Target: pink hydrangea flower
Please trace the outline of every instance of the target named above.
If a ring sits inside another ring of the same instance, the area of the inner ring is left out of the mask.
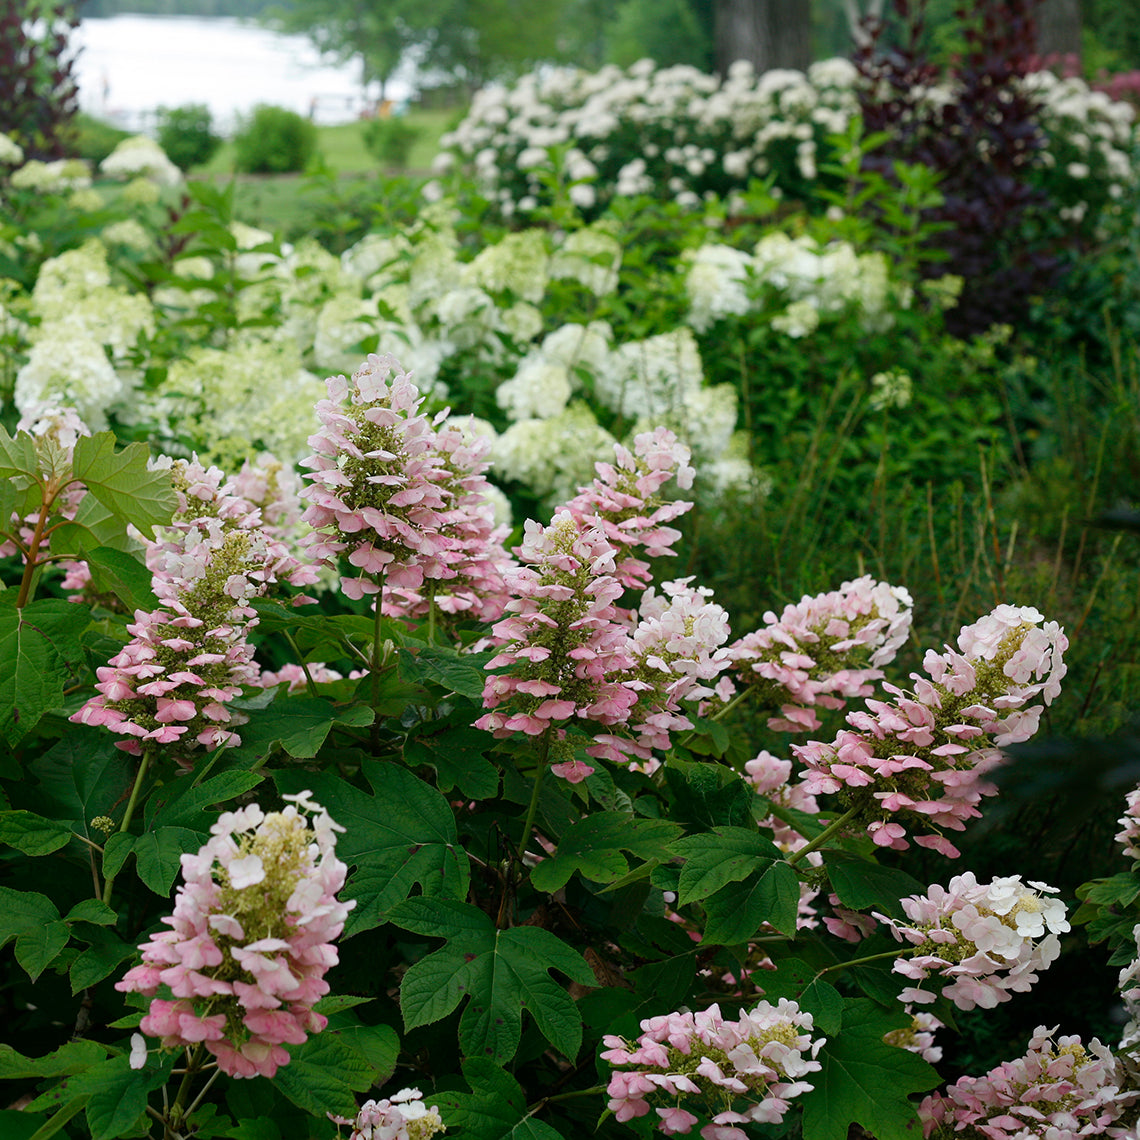
[[[1058,1140],[1105,1133],[1111,1136],[1133,1135],[1133,1130],[1113,1129],[1114,1123],[1136,1094],[1121,1090],[1125,1078],[1110,1050],[1094,1038],[1085,1047],[1078,1036],[1054,1037],[1057,1028],[1037,1027],[1025,1056],[999,1065],[981,1077],[964,1076],[944,1091],[927,1096],[918,1110],[925,1138],[935,1134],[977,1133],[993,1140],[1026,1140],[1033,1137]]]
[[[950,880],[949,887],[931,886],[926,896],[911,896],[900,903],[909,921],[895,920],[876,912],[875,917],[890,927],[898,940],[910,942],[913,948],[908,957],[896,959],[893,970],[921,984],[934,975],[949,979],[951,984],[942,986],[941,994],[962,1009],[989,1008],[1008,1000],[1011,992],[1027,992],[1037,980],[1037,971],[1048,967],[1060,953],[1058,935],[1069,930],[1063,902],[1049,897],[1056,889],[1039,882],[1023,883],[1018,876],[1003,877],[981,885],[970,871]],[[919,986],[905,988],[900,996],[904,1002],[925,1004],[935,1001],[937,994]]]
[[[778,618],[774,612],[765,613],[766,626],[737,640],[730,648],[736,676],[742,685],[753,688],[767,707],[779,707],[780,714],[769,719],[768,726],[776,731],[803,732],[821,727],[816,708],[839,709],[851,698],[871,696],[871,683],[884,677],[882,667],[890,663],[910,633],[912,599],[906,590],[866,576],[843,583],[838,590],[811,597],[805,595],[798,604],[786,606]]]
[[[1125,814],[1117,821],[1121,829],[1115,837],[1115,841],[1121,845],[1125,856],[1134,860],[1140,861],[1140,786],[1127,793]]]
[[[439,486],[448,504],[439,511],[438,531],[445,544],[437,551],[431,576],[418,588],[396,586],[384,591],[384,612],[390,616],[423,617],[433,604],[440,613],[457,618],[466,617],[490,624],[502,617],[510,597],[506,584],[506,574],[518,566],[502,545],[510,529],[494,522],[494,507],[488,495],[490,485],[485,474],[489,464],[490,441],[486,437],[472,436],[460,425],[444,421],[430,438],[442,470]]]
[[[694,475],[688,448],[668,429],[661,427],[635,436],[633,452],[615,443],[615,463],[596,463],[596,479],[562,507],[580,522],[600,526],[616,552],[614,575],[623,586],[642,589],[650,582],[649,564],[632,552],[641,549],[649,558],[673,555],[672,545],[680,538],[680,532],[668,524],[692,508],[692,502],[683,500],[666,501],[658,494],[672,478],[682,491],[691,488]]]
[[[883,1037],[886,1043],[902,1048],[919,1056],[931,1064],[937,1064],[942,1058],[942,1049],[934,1044],[934,1034],[939,1029],[944,1028],[944,1024],[932,1014],[925,1011],[915,1012],[908,1006],[905,1011],[911,1016],[911,1025],[889,1032]]]
[[[159,1038],[164,1048],[203,1044],[223,1072],[235,1077],[271,1076],[290,1059],[285,1044],[301,1044],[309,1033],[321,1032],[328,1021],[312,1007],[329,989],[323,975],[339,960],[333,943],[355,901],[340,902],[335,895],[344,885],[347,867],[335,857],[336,832],[344,830],[305,792],[284,798],[292,802],[281,812],[264,813],[256,804],[220,816],[207,843],[195,855],[182,855],[182,878],[172,915],[164,920],[171,928],[141,945],[142,963],[128,971],[115,988],[153,998],[139,1027],[144,1035]]]
[[[446,1131],[437,1107],[428,1107],[423,1104],[421,1090],[405,1088],[387,1100],[368,1100],[353,1119],[327,1114],[334,1123],[351,1127],[350,1140],[428,1140],[435,1134]]]
[[[915,842],[953,857],[959,854],[942,829],[963,830],[967,821],[980,815],[978,803],[997,789],[982,777],[1004,761],[1000,747],[1028,739],[1036,730],[1042,708],[1056,697],[1066,668],[1061,656],[1069,643],[1057,623],[1043,621],[1037,610],[1003,605],[959,633],[959,650],[928,651],[923,662],[928,675],[912,674],[913,693],[883,685],[894,701],[866,700],[866,710],[847,714],[848,725],[830,745],[815,740],[792,749],[806,767],[805,783],[811,794],[838,793],[846,806],[860,809],[860,822],[877,845],[906,850],[908,833],[915,832]]]
[[[508,616],[495,623],[494,634],[501,650],[487,664],[487,670],[506,670],[489,674],[484,685],[484,707],[492,710],[477,720],[476,726],[503,738],[517,731],[536,737],[573,718],[608,726],[624,724],[637,700],[637,690],[620,679],[634,664],[630,634],[615,618],[613,604],[623,588],[613,575],[615,550],[598,527],[587,527],[564,511],[547,527],[528,519],[524,540],[516,552],[525,564],[507,575],[507,586],[516,597],[507,606]],[[573,771],[580,776],[588,765],[579,763]]]
[[[725,1020],[717,1004],[700,1013],[672,1013],[641,1021],[642,1034],[633,1043],[614,1035],[605,1035],[601,1058],[615,1067],[608,1086],[609,1108],[622,1123],[648,1114],[652,1107],[659,1118],[658,1128],[666,1134],[687,1133],[705,1116],[709,1119],[699,1133],[707,1140],[747,1140],[747,1133],[733,1126],[748,1122],[779,1123],[789,1107],[790,1099],[814,1087],[802,1079],[822,1067],[815,1058],[825,1039],[812,1037],[813,1019],[793,1002],[783,998],[775,1005],[764,1001],[735,1020]]]
[[[419,411],[423,397],[394,357],[371,354],[347,381],[342,375],[326,380],[328,397],[315,406],[322,428],[308,440],[315,453],[301,464],[312,469],[303,497],[310,502],[302,517],[315,529],[306,542],[312,557],[330,566],[344,559],[355,571],[342,574],[341,588],[352,599],[380,593],[382,585],[418,589],[426,578],[447,577],[447,566],[438,557],[451,544],[439,531],[453,494],[443,486],[448,476],[440,455],[433,447],[434,432],[428,418]]]

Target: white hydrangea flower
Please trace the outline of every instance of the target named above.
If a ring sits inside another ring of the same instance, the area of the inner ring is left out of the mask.
[[[0,164],[12,166],[16,166],[22,163],[24,158],[24,153],[21,147],[6,134],[0,133]]]
[[[613,351],[607,368],[596,377],[596,394],[605,406],[629,419],[645,418],[656,421],[683,404],[688,395],[701,387],[703,380],[703,369],[697,344],[691,329],[684,327],[637,342],[627,342]]]
[[[102,343],[89,334],[72,326],[52,323],[40,327],[26,363],[17,372],[14,396],[15,404],[22,414],[42,404],[53,404],[74,407],[83,421],[96,432],[107,427],[107,412],[126,396],[126,385],[109,360]]]
[[[121,140],[100,165],[100,171],[107,177],[127,179],[141,177],[163,186],[177,186],[183,181],[181,171],[168,157],[160,145],[152,139],[144,135],[137,135]]]

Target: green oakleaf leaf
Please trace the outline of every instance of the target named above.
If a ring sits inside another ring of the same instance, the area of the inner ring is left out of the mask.
[[[334,725],[339,724],[351,727],[363,727],[371,724],[375,715],[372,709],[363,704],[340,709],[330,701],[322,698],[280,695],[265,708],[250,711],[248,724],[242,726],[242,748],[268,752],[279,745],[293,758],[308,759],[316,756]]]
[[[39,471],[39,462],[33,437],[27,432],[19,430],[13,438],[0,426],[0,482],[6,482],[22,476],[30,480],[35,478]]]
[[[825,864],[832,888],[843,905],[857,911],[873,906],[889,913],[899,913],[899,900],[914,894],[922,894],[926,887],[908,874],[898,869],[882,866],[870,860],[832,849],[825,853]]]
[[[404,746],[404,758],[411,765],[425,765],[435,768],[437,785],[444,793],[457,786],[464,795],[474,799],[488,799],[494,796],[498,788],[499,774],[493,764],[484,757],[485,752],[495,743],[490,734],[469,726],[457,725],[435,732],[428,732],[435,724],[429,721],[417,735],[409,737]]]
[[[392,909],[388,918],[397,925],[420,934],[450,939],[445,946],[414,963],[404,976],[399,997],[406,1029],[435,1022],[451,1013],[465,997],[470,999],[459,1022],[459,1041],[464,1055],[508,1062],[520,1045],[522,1010],[529,1012],[543,1037],[572,1061],[581,1045],[581,1016],[567,991],[548,974],[553,968],[582,984],[597,984],[591,968],[577,952],[548,931],[531,925],[498,930],[484,912],[461,901],[415,897]]]
[[[758,869],[764,869],[776,860],[782,859],[782,853],[770,841],[763,838],[756,828],[715,827],[711,832],[687,837],[670,844],[672,853],[686,860],[680,874],[678,904],[682,906],[708,897],[729,883],[745,879]]]
[[[493,1062],[484,1058],[472,1058],[462,1063],[463,1075],[473,1092],[444,1091],[432,1096],[430,1101],[439,1107],[441,1115],[449,1128],[462,1129],[467,1140],[563,1140],[561,1134],[544,1122],[527,1114],[523,1090],[516,1080]]]
[[[290,1063],[278,1070],[273,1083],[290,1101],[318,1118],[323,1118],[327,1111],[352,1117],[356,1115],[357,1108],[354,1094],[368,1089],[376,1077],[376,1072],[362,1054],[336,1035],[322,1034],[308,1037],[304,1044],[290,1048]]]
[[[399,652],[400,673],[404,680],[415,683],[433,682],[452,692],[481,702],[486,676],[484,666],[494,655],[493,651],[476,654],[460,654],[456,650],[439,646],[427,646],[414,651],[402,648]]]
[[[707,918],[703,940],[709,944],[736,945],[749,941],[765,921],[790,938],[795,936],[799,896],[799,882],[792,868],[784,862],[765,863],[741,881],[729,883],[703,902]]]
[[[91,622],[88,609],[57,598],[39,599],[17,610],[14,590],[0,593],[0,661],[5,662],[0,677],[0,732],[12,746],[35,726],[42,716],[62,702],[64,685],[73,679],[73,670],[83,658],[79,637]]]
[[[215,820],[218,806],[246,793],[258,785],[264,778],[263,774],[240,770],[223,772],[197,783],[186,780],[176,780],[153,794],[147,804],[146,821],[148,830],[166,826],[185,828],[201,833],[206,833]]]
[[[139,878],[155,893],[163,897],[169,896],[171,887],[180,868],[181,854],[194,853],[201,847],[204,837],[202,833],[181,827],[164,826],[136,837],[133,846]]]
[[[152,574],[140,557],[111,547],[100,546],[82,552],[91,574],[93,587],[98,593],[114,595],[126,605],[129,611],[141,610],[150,611],[158,608],[159,602],[152,588]]]
[[[764,975],[764,999],[774,1002],[780,998],[787,998],[797,1001],[801,1009],[812,1014],[816,1032],[830,1036],[838,1034],[842,1026],[844,1002],[838,991],[823,978],[816,979],[817,971],[799,959],[784,959],[779,961],[776,972],[766,971]]]
[[[90,1040],[82,1039],[67,1043],[51,1053],[39,1058],[26,1057],[7,1044],[0,1044],[0,1079],[10,1080],[39,1079],[66,1076],[83,1071],[103,1060],[107,1054],[107,1047]]]
[[[148,538],[154,538],[153,527],[169,523],[177,504],[177,500],[168,472],[148,470],[149,448],[144,444],[135,442],[117,451],[113,432],[101,432],[77,440],[73,453],[72,474],[87,487],[89,494],[115,515],[124,527],[130,522]]]
[[[73,836],[71,830],[64,825],[25,810],[0,812],[0,841],[19,850],[28,856],[43,856],[58,850],[67,845]]]
[[[878,1140],[913,1140],[916,1133],[914,1105],[907,1098],[912,1094],[929,1090],[942,1081],[935,1069],[915,1054],[883,1042],[884,1034],[909,1024],[910,1017],[901,1011],[887,1013],[868,999],[861,998],[848,1002],[844,1011],[842,1033],[827,1040],[818,1057],[823,1069],[810,1077],[815,1089],[804,1097],[803,1140],[846,1140],[850,1124],[857,1123]]]
[[[57,908],[47,896],[34,892],[23,892],[0,886],[0,949],[14,938],[16,942],[15,951],[17,960],[34,981],[67,944],[69,933],[66,924],[61,921]]]
[[[626,851],[644,860],[665,860],[670,856],[667,847],[682,832],[680,826],[669,821],[638,818],[623,811],[596,812],[578,822],[562,835],[555,855],[539,863],[531,872],[531,881],[536,889],[550,893],[562,888],[576,870],[586,879],[603,883],[615,882],[630,872],[629,863],[621,851]]]
[[[399,765],[365,761],[361,770],[375,791],[373,796],[334,776],[281,771],[273,774],[282,792],[294,793],[307,788],[346,831],[336,846],[338,857],[356,868],[348,882],[347,895],[358,900],[346,923],[346,937],[377,926],[386,920],[387,910],[406,899],[417,882],[425,896],[441,899],[460,899],[466,897],[470,875],[468,859],[460,843],[451,806],[438,792]]]
[[[138,949],[134,942],[127,943],[109,931],[100,930],[91,934],[92,944],[76,956],[69,969],[69,977],[72,993],[75,994],[109,976],[121,963],[135,958]],[[81,938],[87,940],[87,934]]]

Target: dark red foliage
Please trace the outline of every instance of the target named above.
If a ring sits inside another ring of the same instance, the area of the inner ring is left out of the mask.
[[[65,157],[67,126],[78,110],[78,88],[72,72],[74,58],[68,55],[69,35],[80,23],[76,8],[64,0],[52,5],[40,5],[23,0],[0,0],[0,133],[9,134],[22,148],[27,159],[50,160]]]
[[[950,224],[936,239],[948,257],[930,266],[931,275],[956,274],[965,280],[958,306],[947,314],[948,327],[960,336],[980,331],[996,322],[1015,324],[1025,315],[1031,298],[1056,284],[1063,267],[1062,248],[1055,236],[1046,236],[1040,223],[1051,212],[1048,197],[1030,183],[1029,171],[1039,161],[1044,139],[1037,125],[1038,108],[1033,97],[1021,90],[1017,80],[1028,72],[1035,39],[1034,12],[1038,0],[981,0],[957,11],[966,47],[948,73],[922,49],[924,1],[894,0],[899,42],[888,44],[882,23],[870,27],[871,43],[857,52],[854,60],[866,82],[860,99],[867,132],[886,131],[890,140],[867,156],[866,165],[892,181],[896,161],[924,164],[939,173],[944,203],[927,214],[930,220]],[[938,108],[922,98],[921,91],[950,79],[957,97]]]

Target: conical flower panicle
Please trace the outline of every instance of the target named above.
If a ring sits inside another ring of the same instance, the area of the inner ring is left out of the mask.
[[[211,839],[194,855],[181,856],[183,883],[178,889],[173,914],[164,920],[172,930],[156,934],[140,947],[143,963],[129,970],[115,988],[153,998],[139,1028],[167,1048],[204,1044],[222,1071],[234,1077],[271,1076],[290,1059],[285,1044],[303,1044],[308,1033],[320,1032],[328,1021],[311,1007],[330,990],[323,976],[339,960],[333,943],[355,903],[337,901],[336,894],[344,885],[347,868],[335,855],[336,833],[344,830],[305,792],[284,798],[292,802],[283,811],[266,813],[256,804],[222,815],[211,828]]]
[[[737,680],[745,686],[756,686],[766,707],[779,707],[780,714],[769,719],[768,726],[775,731],[804,732],[821,727],[815,708],[840,709],[851,698],[871,696],[871,682],[883,679],[882,666],[890,663],[910,633],[912,600],[907,590],[864,576],[841,584],[840,589],[815,596],[804,596],[799,603],[786,606],[778,618],[774,612],[765,613],[766,627],[738,639],[731,647]]]
[[[637,662],[623,680],[638,693],[637,703],[630,711],[624,735],[609,735],[597,738],[599,743],[612,746],[604,752],[592,753],[616,759],[635,758],[641,771],[653,772],[660,764],[651,754],[654,749],[667,751],[671,744],[670,733],[694,727],[681,705],[681,701],[699,701],[714,695],[711,685],[730,664],[728,652],[723,647],[730,634],[728,616],[724,608],[711,601],[712,590],[692,586],[689,578],[662,583],[660,594],[651,586],[642,595],[631,636],[631,649]]]
[[[1110,1049],[1094,1038],[1085,1046],[1078,1035],[1055,1037],[1057,1027],[1038,1026],[1025,1056],[1001,1064],[980,1077],[964,1076],[945,1090],[928,1095],[918,1109],[924,1137],[941,1139],[978,1133],[992,1140],[1025,1140],[1036,1137],[1059,1140],[1102,1134],[1123,1137],[1136,1134],[1134,1128],[1113,1127],[1125,1107],[1135,1099],[1135,1092],[1121,1090],[1126,1081]]]
[[[449,503],[440,513],[439,532],[446,545],[436,553],[432,580],[418,589],[396,587],[385,590],[384,613],[392,617],[423,617],[433,603],[442,613],[492,623],[502,617],[510,596],[505,584],[505,574],[518,565],[502,545],[510,529],[494,522],[494,507],[488,496],[490,485],[484,474],[489,465],[490,439],[470,435],[459,423],[443,422],[434,434],[432,444],[443,472],[439,485]]]
[[[895,960],[893,971],[921,983],[933,975],[952,979],[940,992],[961,1009],[990,1008],[1008,1000],[1011,992],[1027,992],[1037,980],[1036,971],[1048,967],[1060,954],[1058,935],[1069,930],[1064,903],[1051,897],[1058,889],[1038,882],[1023,883],[1019,876],[1001,877],[983,885],[969,872],[952,878],[947,888],[931,885],[926,896],[911,896],[900,903],[908,920],[896,920],[875,912],[874,917],[891,928],[896,939],[912,943],[911,955]],[[899,999],[907,1003],[931,1004],[938,995],[919,986],[904,987]]]
[[[418,589],[426,577],[446,577],[446,566],[437,559],[450,543],[440,532],[452,495],[442,487],[447,477],[440,455],[433,450],[433,426],[419,410],[423,397],[393,357],[371,354],[349,381],[340,375],[326,380],[328,396],[315,407],[323,427],[308,440],[315,453],[301,464],[312,469],[303,497],[310,502],[302,517],[315,529],[307,544],[314,559],[334,566],[343,556],[358,573],[340,579],[345,595],[356,599],[379,593],[383,585]]]
[[[734,1021],[725,1019],[716,1004],[699,1013],[677,1012],[641,1021],[642,1034],[633,1043],[614,1035],[605,1036],[601,1057],[615,1068],[608,1085],[609,1107],[619,1122],[627,1122],[655,1111],[659,1129],[666,1134],[687,1133],[706,1116],[712,1119],[700,1131],[709,1140],[747,1140],[748,1134],[735,1124],[781,1122],[792,1098],[814,1087],[801,1078],[822,1068],[815,1057],[826,1039],[812,1037],[813,1018],[793,1001],[781,998],[776,1005],[764,1000]]]
[[[584,526],[568,512],[560,512],[547,527],[528,519],[523,543],[516,552],[525,564],[508,574],[507,585],[515,597],[507,606],[508,615],[492,628],[501,648],[486,669],[506,669],[486,677],[483,706],[492,710],[475,722],[476,726],[503,738],[518,730],[535,737],[574,717],[609,726],[623,723],[637,699],[637,691],[619,679],[634,663],[628,630],[615,620],[614,603],[623,589],[613,574],[615,550],[598,526]],[[588,765],[555,765],[555,771],[577,781],[589,773]]]
[[[878,845],[906,850],[908,830],[913,831],[916,843],[956,858],[958,852],[940,829],[962,830],[969,819],[980,816],[979,801],[997,790],[981,777],[1004,761],[1000,747],[1028,739],[1036,729],[1042,709],[1057,695],[1066,669],[1061,656],[1069,643],[1058,625],[1031,608],[1003,605],[959,633],[958,650],[928,651],[924,659],[927,676],[912,674],[913,694],[885,684],[894,701],[866,700],[866,711],[851,712],[846,719],[851,728],[840,732],[831,744],[814,741],[792,749],[806,768],[805,783],[810,794],[838,793],[843,804],[860,809],[859,822]]]
[[[692,509],[692,502],[682,500],[664,501],[658,493],[673,478],[681,490],[691,488],[694,475],[689,449],[678,441],[674,433],[665,428],[658,428],[653,432],[642,433],[635,438],[633,452],[616,443],[614,464],[596,463],[596,478],[561,508],[580,521],[599,526],[616,551],[614,575],[625,588],[644,589],[650,582],[650,565],[633,553],[642,548],[648,557],[673,556],[672,546],[680,537],[680,532],[667,524]]]

